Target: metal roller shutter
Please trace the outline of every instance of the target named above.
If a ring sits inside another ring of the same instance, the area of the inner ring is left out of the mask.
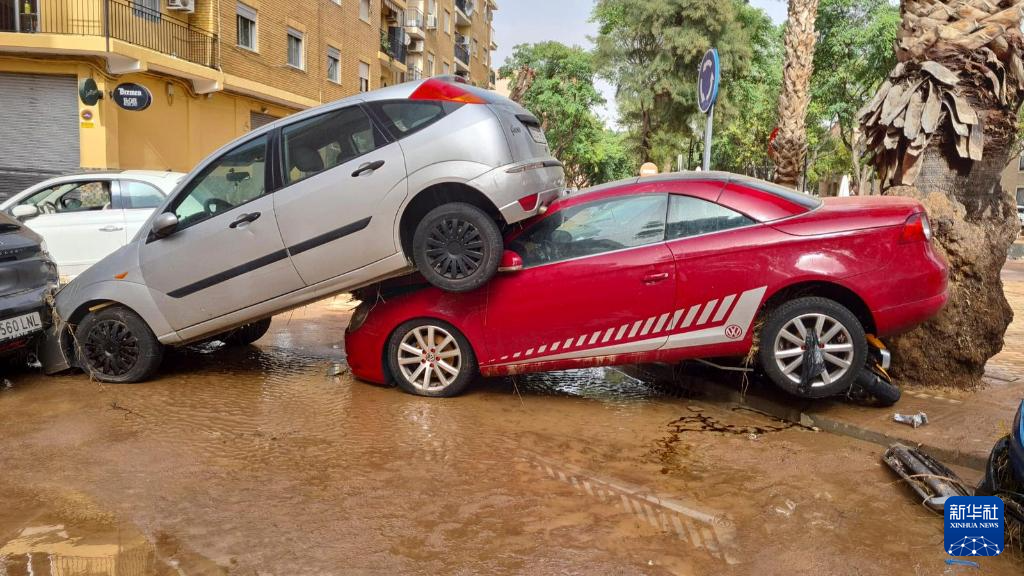
[[[80,165],[80,149],[76,77],[23,74],[0,74],[0,148],[0,197],[6,197],[36,182],[56,175],[77,171]]]
[[[279,119],[278,117],[253,111],[250,111],[250,130],[258,129]]]

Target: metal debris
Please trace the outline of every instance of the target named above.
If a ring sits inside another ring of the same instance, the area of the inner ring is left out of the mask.
[[[925,412],[920,412],[913,415],[906,415],[898,413],[894,414],[893,421],[910,425],[915,429],[921,426],[928,424],[928,418]]]

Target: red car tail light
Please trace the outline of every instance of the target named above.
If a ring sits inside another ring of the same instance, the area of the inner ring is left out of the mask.
[[[523,210],[529,212],[534,210],[537,206],[539,198],[539,192],[534,194],[520,198],[518,202]]]
[[[908,217],[901,232],[900,242],[905,243],[920,241],[930,241],[932,236],[931,228],[926,214],[922,212],[918,212]]]
[[[410,97],[411,100],[425,100],[448,101],[466,104],[486,104],[485,100],[460,87],[438,79],[428,79],[417,88]]]

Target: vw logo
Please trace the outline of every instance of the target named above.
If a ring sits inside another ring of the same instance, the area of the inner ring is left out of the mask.
[[[724,332],[726,337],[733,339],[739,339],[743,334],[743,329],[739,326],[734,324],[726,327]]]

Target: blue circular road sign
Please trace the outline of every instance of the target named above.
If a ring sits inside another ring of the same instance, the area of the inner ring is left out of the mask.
[[[719,58],[716,48],[711,48],[706,52],[699,65],[698,82],[698,106],[701,112],[707,113],[716,102],[720,80],[720,67]]]

